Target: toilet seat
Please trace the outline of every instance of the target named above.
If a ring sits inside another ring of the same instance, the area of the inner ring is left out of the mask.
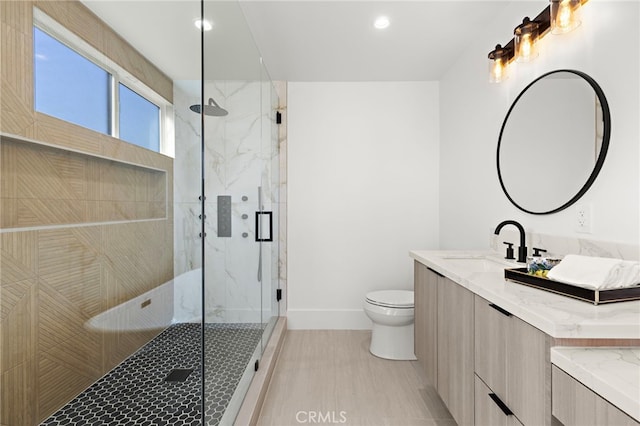
[[[375,291],[366,294],[366,302],[373,305],[387,308],[402,309],[414,309],[414,292],[405,290],[385,290],[381,291]]]

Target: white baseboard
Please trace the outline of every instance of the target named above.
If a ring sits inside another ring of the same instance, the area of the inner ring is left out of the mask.
[[[372,323],[362,309],[325,310],[317,309],[290,309],[286,311],[288,329],[296,330],[317,329],[352,330],[367,330],[372,328]]]

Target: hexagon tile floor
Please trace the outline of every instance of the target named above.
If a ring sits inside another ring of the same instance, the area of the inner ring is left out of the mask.
[[[182,426],[202,424],[201,360],[202,348],[200,324],[174,324],[42,423],[43,426],[100,425]],[[260,324],[205,324],[205,410],[207,426],[217,426],[261,337],[262,329]],[[164,379],[173,369],[193,369],[185,381],[168,382]]]

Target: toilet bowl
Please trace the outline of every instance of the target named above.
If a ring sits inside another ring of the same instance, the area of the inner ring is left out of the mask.
[[[415,360],[414,349],[414,291],[400,290],[385,290],[367,293],[363,306],[365,313],[371,320],[373,324],[370,348],[370,352],[377,357],[396,360]]]

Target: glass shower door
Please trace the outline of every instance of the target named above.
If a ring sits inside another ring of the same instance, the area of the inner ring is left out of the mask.
[[[261,320],[263,329],[262,342],[262,350],[263,352],[274,328],[279,314],[279,282],[280,266],[279,261],[280,185],[280,164],[278,130],[278,108],[279,102],[278,97],[265,65],[261,62],[262,115],[262,173],[261,177],[262,193],[261,234],[270,236],[267,238],[262,238],[260,251],[262,273],[260,289],[262,293]]]

